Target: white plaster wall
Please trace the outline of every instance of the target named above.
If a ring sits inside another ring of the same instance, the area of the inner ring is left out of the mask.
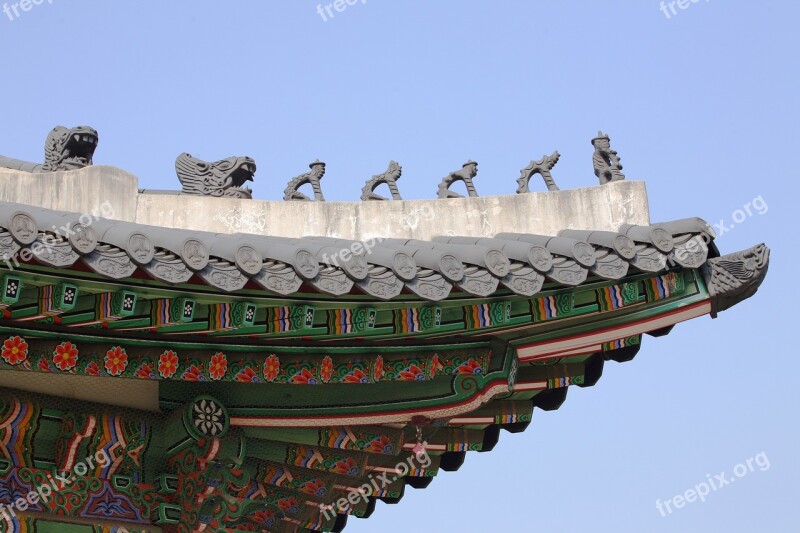
[[[94,166],[79,170],[46,174],[36,174],[0,169],[0,200],[81,213],[99,214],[111,218],[159,226],[227,233],[239,232],[290,237],[316,235],[365,240],[375,236],[426,239],[439,235],[491,236],[500,232],[522,232],[552,235],[565,228],[615,230],[623,223],[649,224],[649,208],[644,182],[622,181],[599,186],[560,191],[460,199],[352,202],[318,202],[228,199],[184,195],[138,194],[138,178],[120,169],[106,166]]]

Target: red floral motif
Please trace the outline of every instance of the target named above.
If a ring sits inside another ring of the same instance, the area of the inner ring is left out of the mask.
[[[307,369],[303,369],[292,377],[291,380],[294,383],[298,384],[302,384],[315,385],[320,383],[315,376]]]
[[[128,365],[128,357],[124,348],[117,346],[108,351],[105,356],[105,363],[104,365],[107,372],[112,376],[119,376],[124,372]]]
[[[2,351],[2,357],[9,365],[16,365],[26,360],[28,353],[28,345],[26,341],[19,336],[14,336],[4,341]]]
[[[207,381],[207,379],[202,373],[201,369],[195,365],[191,365],[187,370],[183,372],[182,376],[181,376],[183,380],[196,382],[201,381]]]
[[[85,371],[86,375],[94,376],[101,376],[102,374],[96,362],[92,361],[86,366]]]
[[[355,369],[349,374],[344,377],[344,382],[349,383],[368,383],[370,382],[368,377],[363,371],[359,369]]]
[[[209,365],[209,374],[213,380],[219,380],[223,378],[227,371],[227,359],[225,354],[221,352],[218,352],[212,356]]]
[[[381,380],[385,374],[385,368],[384,361],[382,356],[378,356],[375,360],[373,367],[373,378],[376,383]]]
[[[394,453],[394,447],[390,439],[386,436],[380,436],[382,437],[372,440],[366,450],[373,453],[390,455]]]
[[[277,377],[280,370],[280,360],[275,354],[271,354],[265,361],[263,373],[265,378],[268,382],[273,382]]]
[[[400,380],[409,381],[423,381],[426,379],[424,373],[420,367],[416,365],[411,365],[405,370],[399,373]]]
[[[279,500],[278,504],[283,511],[292,514],[297,514],[299,511],[299,505],[296,499],[291,497],[285,499]]]
[[[53,362],[60,371],[69,371],[77,365],[78,349],[69,341],[62,343],[55,348],[53,356]]]
[[[274,513],[269,510],[264,511],[258,511],[254,512],[251,516],[253,521],[268,528],[274,526],[276,522],[276,518]],[[249,524],[245,526],[237,526],[241,527],[251,528],[249,529],[244,529],[247,531],[256,531],[256,529]],[[258,528],[259,532],[262,528]]]
[[[43,372],[51,372],[51,369],[47,360],[46,357],[41,357],[38,362],[37,365],[38,369]]]
[[[474,359],[470,359],[464,363],[456,369],[456,373],[463,374],[482,374],[482,368],[480,364]]]
[[[260,383],[261,380],[256,372],[249,366],[242,369],[239,373],[235,375],[235,380],[239,382],[254,383]]]
[[[165,379],[171,378],[178,370],[178,355],[172,350],[167,350],[161,354],[159,358],[158,370],[161,377]]]
[[[149,379],[153,380],[157,378],[152,367],[148,363],[144,363],[135,371],[135,376],[142,379]]]
[[[325,356],[322,361],[320,368],[320,376],[322,381],[326,383],[330,381],[333,373],[333,362],[331,356]]]
[[[305,483],[301,490],[306,493],[315,496],[320,497],[324,497],[327,493],[327,487],[321,480],[315,480]]]
[[[343,461],[337,462],[334,469],[334,473],[352,476],[356,476],[359,475],[359,469],[355,462],[352,458],[348,458]]]

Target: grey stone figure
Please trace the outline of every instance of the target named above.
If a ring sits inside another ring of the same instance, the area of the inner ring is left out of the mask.
[[[711,298],[711,318],[716,318],[717,314],[754,295],[765,278],[768,269],[770,250],[762,243],[749,249],[708,260],[701,270]]]
[[[93,155],[97,146],[99,138],[97,131],[89,126],[79,126],[71,129],[61,126],[57,126],[48,134],[45,144],[45,159],[43,164],[32,163],[0,156],[0,167],[34,173],[65,171],[83,168],[92,165]]]
[[[284,193],[284,200],[288,201],[293,200],[312,200],[307,196],[298,190],[299,188],[307,184],[311,185],[316,201],[325,201],[321,188],[321,180],[325,173],[326,163],[317,160],[309,165],[310,171],[295,177],[288,183]]]
[[[536,174],[541,175],[549,191],[556,191],[560,190],[556,184],[550,172],[560,159],[560,155],[558,151],[554,151],[550,156],[543,156],[539,161],[531,161],[529,165],[520,171],[520,176],[517,180],[518,186],[516,193],[519,194],[530,192],[529,185],[530,179]]]
[[[252,195],[251,189],[243,185],[248,181],[253,181],[256,170],[255,161],[249,157],[231,157],[211,163],[198,159],[187,153],[183,153],[177,157],[175,165],[176,172],[182,186],[182,194],[202,195],[207,196],[251,199]]]
[[[367,181],[362,189],[361,201],[376,200],[389,200],[379,195],[374,192],[377,187],[385,183],[389,188],[393,200],[402,200],[397,185],[396,181],[400,179],[402,172],[402,167],[395,161],[390,161],[387,171],[379,175],[375,175]]]
[[[461,166],[461,170],[453,171],[442,179],[436,192],[436,198],[463,198],[463,195],[450,190],[450,186],[459,181],[463,181],[464,185],[467,189],[467,195],[474,197],[478,196],[478,192],[475,188],[475,185],[472,180],[478,173],[478,163],[470,159]]]
[[[477,162],[470,160],[463,164],[461,170],[449,173],[440,183],[437,192],[437,197],[441,199],[444,198],[462,198],[462,195],[454,191],[449,190],[450,186],[457,181],[463,181],[465,185],[469,197],[477,197],[478,195],[473,182],[473,178],[476,177],[478,164]]]
[[[624,180],[625,176],[622,172],[622,168],[620,158],[615,150],[611,149],[610,140],[609,136],[600,130],[597,137],[593,138],[591,142],[595,149],[593,157],[594,173],[599,179],[601,185],[614,181]]]

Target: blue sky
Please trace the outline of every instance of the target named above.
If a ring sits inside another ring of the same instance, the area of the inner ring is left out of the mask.
[[[315,1],[113,1],[47,0],[19,16],[0,14],[0,154],[40,162],[44,137],[54,125],[90,124],[101,132],[95,163],[116,165],[137,175],[143,188],[178,188],[173,159],[184,150],[209,160],[248,154],[258,161],[254,197],[279,200],[287,181],[318,157],[329,165],[322,185],[328,200],[357,200],[364,181],[395,159],[404,166],[399,188],[405,198],[433,198],[439,179],[471,157],[480,163],[476,186],[481,195],[513,194],[520,167],[557,149],[563,155],[553,174],[561,188],[594,185],[590,140],[600,128],[610,134],[629,178],[647,181],[653,221],[698,216],[727,227],[717,242],[725,254],[765,241],[773,250],[769,277],[755,298],[713,319],[703,318],[679,326],[667,337],[646,340],[634,362],[609,365],[595,388],[572,390],[559,412],[538,412],[525,434],[504,434],[492,454],[472,454],[458,473],[442,473],[427,490],[408,490],[399,506],[380,505],[369,521],[350,520],[347,531],[708,531],[786,531],[796,527],[795,509],[800,496],[798,350],[791,336],[798,292],[791,265],[800,258],[791,242],[797,214],[800,71],[798,64],[800,4],[791,1],[689,0],[668,18],[656,0],[586,1],[439,1],[361,0],[324,22]],[[663,518],[654,504],[684,491],[763,452],[770,464]],[[735,213],[757,197],[769,208],[743,218]]]

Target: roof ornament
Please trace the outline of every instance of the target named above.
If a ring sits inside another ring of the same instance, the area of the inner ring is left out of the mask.
[[[312,200],[307,196],[298,190],[305,184],[310,184],[314,194],[314,201],[325,201],[321,188],[320,182],[325,173],[326,164],[317,159],[309,165],[310,171],[295,177],[290,180],[284,192],[284,201],[299,200]]]
[[[770,250],[763,243],[746,250],[711,259],[701,268],[711,299],[711,318],[716,318],[717,314],[754,295],[765,278],[768,269]]]
[[[70,129],[63,126],[57,126],[48,134],[45,144],[45,159],[43,164],[36,164],[0,156],[0,167],[34,173],[39,173],[74,170],[93,165],[93,155],[97,146],[99,138],[97,131],[89,126],[80,126]]]
[[[520,176],[517,180],[518,186],[516,193],[519,194],[530,192],[529,185],[529,181],[535,174],[539,174],[543,179],[547,187],[548,191],[556,191],[560,190],[556,184],[550,172],[554,166],[558,163],[560,156],[559,152],[555,151],[550,156],[544,155],[539,161],[531,161],[529,165],[520,171]]]
[[[176,173],[182,186],[181,194],[201,195],[205,196],[252,199],[252,190],[244,185],[246,181],[252,181],[256,170],[255,161],[249,157],[231,157],[210,163],[194,157],[187,153],[183,153],[177,157],[175,164]]]
[[[593,138],[591,142],[595,149],[595,152],[593,156],[594,172],[599,179],[601,185],[614,181],[624,180],[625,176],[622,172],[622,167],[620,158],[615,150],[611,149],[610,140],[609,136],[600,130],[597,137]]]
[[[465,185],[469,197],[477,197],[478,195],[473,182],[473,178],[478,174],[478,163],[474,161],[470,160],[462,165],[462,169],[458,171],[453,171],[443,178],[439,185],[437,193],[437,198],[462,198],[462,195],[454,191],[449,190],[450,186],[457,181],[463,181]]]
[[[389,188],[393,200],[402,200],[397,185],[396,181],[400,179],[402,172],[402,168],[397,162],[392,160],[389,164],[387,171],[381,174],[375,175],[367,181],[362,189],[361,201],[376,200],[389,200],[379,195],[374,192],[376,188],[385,183]]]

